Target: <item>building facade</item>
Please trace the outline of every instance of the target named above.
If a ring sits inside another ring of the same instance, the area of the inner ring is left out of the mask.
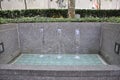
[[[27,9],[67,9],[68,7],[68,0],[1,0],[1,9],[4,10],[11,10],[20,9],[18,10],[22,9],[26,9],[25,8],[26,5]],[[75,0],[75,8],[78,9],[97,9],[99,5],[99,3],[97,3],[97,0]],[[100,9],[120,9],[120,0],[99,0],[101,1],[100,4]]]

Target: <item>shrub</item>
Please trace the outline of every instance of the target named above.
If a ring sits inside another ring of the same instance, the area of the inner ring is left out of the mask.
[[[26,10],[1,10],[0,13],[0,17],[3,18],[12,18],[27,17],[36,17],[34,16],[42,17],[46,17],[57,18],[62,17],[66,18],[67,16],[67,9],[30,9]],[[88,10],[82,9],[84,10],[76,9],[76,14],[80,14],[81,17],[119,17],[120,15],[120,10]]]

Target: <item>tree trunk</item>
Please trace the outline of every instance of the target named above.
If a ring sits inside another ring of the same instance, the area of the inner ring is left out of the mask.
[[[99,5],[98,9],[101,9],[101,0],[97,0],[98,5]]]
[[[75,0],[68,0],[68,17],[71,18],[75,18]]]
[[[99,8],[97,9],[101,9],[101,0],[98,0],[98,1]]]
[[[27,8],[27,4],[26,0],[24,0],[25,8],[26,10]]]

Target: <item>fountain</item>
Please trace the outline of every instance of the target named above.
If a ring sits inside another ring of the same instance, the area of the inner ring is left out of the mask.
[[[75,31],[75,44],[76,50],[75,48],[76,52],[75,59],[80,59],[79,55],[78,57],[79,51],[80,39],[80,31],[81,30],[77,29]]]
[[[44,30],[45,29],[41,28],[40,31],[42,39],[41,44],[42,42],[41,47],[41,51],[44,53]],[[44,55],[42,54],[38,57],[44,57]],[[43,51],[42,51],[42,50],[43,50]]]
[[[62,30],[63,29],[58,28],[57,30],[58,42],[58,54],[57,58],[60,59],[62,58],[61,53],[62,50],[60,49],[62,48],[61,45],[62,43],[61,42]]]

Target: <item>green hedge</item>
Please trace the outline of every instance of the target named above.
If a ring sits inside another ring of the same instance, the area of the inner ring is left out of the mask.
[[[37,16],[42,17],[48,17],[57,18],[62,17],[66,18],[67,16],[67,9],[30,9],[26,10],[1,10],[0,13],[0,17],[3,18],[12,18],[27,17],[33,17]],[[120,10],[88,10],[82,9],[84,10],[77,9],[76,12],[76,14],[80,14],[81,17],[91,17],[89,16],[96,17],[116,17],[120,16]]]
[[[96,17],[119,17],[120,15],[120,10],[76,10],[77,15],[78,14],[81,14],[81,17],[91,17],[89,16]]]

